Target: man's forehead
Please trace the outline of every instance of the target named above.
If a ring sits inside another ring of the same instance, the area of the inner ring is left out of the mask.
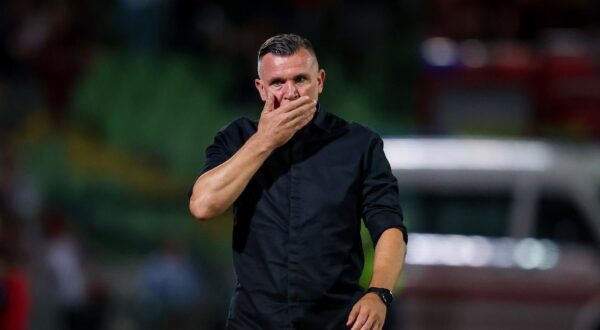
[[[259,77],[268,72],[271,73],[284,72],[289,70],[310,71],[317,68],[316,58],[306,49],[302,49],[289,56],[281,56],[270,53],[264,55],[259,63],[258,69]]]

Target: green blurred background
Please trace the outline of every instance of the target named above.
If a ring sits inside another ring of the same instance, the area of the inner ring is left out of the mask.
[[[1,3],[0,115],[2,170],[2,276],[24,279],[30,308],[22,312],[30,329],[67,329],[71,323],[87,329],[222,329],[234,276],[231,265],[231,214],[201,225],[188,214],[186,193],[203,164],[204,152],[217,130],[241,115],[257,120],[262,105],[254,87],[257,49],[266,38],[277,33],[295,32],[311,39],[328,78],[320,102],[327,111],[371,127],[384,136],[446,136],[531,137],[580,143],[596,142],[600,134],[598,55],[598,5],[593,1],[318,1],[289,1],[240,4],[184,0],[57,1],[9,0]],[[172,289],[182,296],[164,298],[156,287],[171,267],[188,287]],[[575,82],[585,87],[574,101],[564,95]],[[474,111],[459,111],[449,120],[457,104],[468,104]],[[474,101],[469,95],[469,90],[490,90]],[[372,253],[368,235],[364,235],[367,255]],[[362,283],[369,283],[369,262]],[[504,102],[500,108],[485,107],[495,102]],[[565,82],[564,77],[576,77],[581,80]]]

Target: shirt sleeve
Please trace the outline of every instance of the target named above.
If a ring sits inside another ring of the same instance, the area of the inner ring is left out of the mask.
[[[201,175],[209,171],[227,161],[231,156],[228,145],[226,141],[225,133],[223,131],[219,131],[215,137],[213,143],[208,146],[205,152],[205,164],[200,174]]]
[[[362,192],[362,211],[363,219],[375,246],[379,238],[384,231],[390,228],[399,228],[403,233],[403,237],[406,244],[407,240],[407,230],[403,222],[403,216],[399,201],[399,196],[397,180],[392,173],[390,165],[383,151],[383,142],[380,136],[376,134],[370,142],[369,147],[363,160],[363,172],[364,178]]]
[[[227,143],[226,133],[224,130],[220,130],[216,135],[212,144],[208,146],[205,152],[205,164],[198,177],[207,172],[213,169],[228,160],[231,156],[230,150]],[[191,198],[195,181],[194,182],[187,192],[188,199]]]

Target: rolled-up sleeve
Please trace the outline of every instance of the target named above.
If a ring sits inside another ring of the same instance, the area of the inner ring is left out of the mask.
[[[205,164],[198,177],[220,165],[229,159],[231,156],[230,150],[227,143],[227,138],[225,129],[221,129],[216,135],[214,139],[212,144],[207,147],[205,153]],[[187,192],[188,200],[191,196],[193,191],[193,183]]]
[[[364,222],[371,236],[374,246],[384,231],[390,228],[399,228],[403,233],[404,242],[407,242],[407,230],[403,222],[403,217],[402,210],[399,203],[399,197],[397,180],[392,173],[390,165],[383,151],[383,142],[380,136],[374,134],[363,159],[363,171],[362,206],[362,214]]]
[[[215,137],[213,143],[206,148],[205,155],[205,164],[200,174],[201,175],[207,172],[220,165],[229,159],[231,155],[228,148],[226,140],[225,132],[219,131]]]

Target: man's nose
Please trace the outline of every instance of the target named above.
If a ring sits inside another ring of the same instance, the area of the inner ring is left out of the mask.
[[[292,82],[288,82],[285,84],[284,97],[285,99],[290,100],[294,100],[300,97],[300,95],[296,85]]]

